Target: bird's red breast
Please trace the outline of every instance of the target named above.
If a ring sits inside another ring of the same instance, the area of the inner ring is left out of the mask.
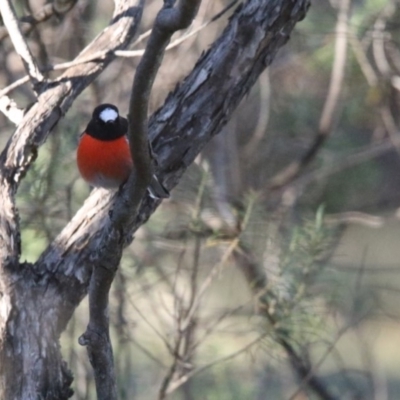
[[[121,137],[113,140],[101,140],[93,137],[86,133],[84,133],[81,138],[78,146],[77,155],[77,162],[79,171],[83,178],[92,186],[108,188],[117,188],[128,179],[130,173],[133,167],[129,146],[126,136]]]
[[[117,188],[127,180],[133,167],[130,149],[126,134],[128,129],[128,122],[126,118],[120,116],[117,107],[111,104],[104,103],[98,106],[93,111],[92,116],[80,140],[77,151],[77,160],[78,168],[82,177],[92,186],[110,189]],[[154,174],[148,188],[150,196],[157,199],[169,197],[169,192],[159,181]]]

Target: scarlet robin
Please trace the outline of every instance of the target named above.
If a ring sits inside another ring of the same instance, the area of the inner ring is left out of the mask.
[[[83,179],[93,186],[110,189],[117,188],[127,180],[131,171],[134,166],[131,156],[128,140],[126,135],[128,127],[128,122],[126,118],[120,116],[117,107],[111,104],[101,104],[94,109],[91,119],[80,139],[77,151],[77,160],[78,168]],[[162,185],[154,174],[148,189],[151,196],[155,198],[165,198],[169,196],[168,192]]]

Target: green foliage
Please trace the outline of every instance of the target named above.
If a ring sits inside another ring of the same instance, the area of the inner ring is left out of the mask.
[[[315,307],[322,307],[321,299],[316,295],[315,285],[326,264],[325,258],[332,248],[333,232],[324,226],[324,207],[320,205],[313,219],[305,219],[303,223],[293,228],[289,239],[283,243],[278,266],[274,276],[270,274],[270,282],[267,289],[265,301],[269,304],[274,304],[272,316],[275,326],[282,330],[289,332],[292,340],[304,342],[309,335],[318,335],[322,327],[323,309],[315,313]]]

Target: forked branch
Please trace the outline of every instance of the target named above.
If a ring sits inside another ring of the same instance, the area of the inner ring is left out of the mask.
[[[16,52],[20,56],[26,70],[29,75],[34,86],[44,81],[44,77],[41,72],[28,46],[26,41],[21,32],[14,8],[9,0],[4,0],[0,2],[0,10],[4,24],[8,31]]]
[[[136,170],[131,176],[122,194],[117,198],[112,217],[107,225],[103,235],[103,245],[97,253],[93,271],[90,282],[89,295],[90,320],[86,331],[80,338],[80,343],[87,346],[91,363],[94,370],[98,400],[112,400],[117,398],[115,374],[112,346],[109,334],[108,301],[110,287],[122,255],[122,248],[119,244],[126,240],[125,235],[130,230],[137,216],[138,210],[152,176],[152,161],[150,156],[148,138],[147,117],[149,98],[155,77],[161,64],[164,53],[173,33],[177,30],[186,28],[190,24],[197,12],[200,1],[181,0],[175,8],[170,1],[165,1],[163,7],[157,17],[144,54],[137,68],[132,88],[128,117],[129,125],[128,136]]]

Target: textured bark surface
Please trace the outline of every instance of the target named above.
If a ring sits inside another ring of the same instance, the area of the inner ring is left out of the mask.
[[[0,376],[0,399],[37,399],[39,395],[46,399],[64,399],[68,397],[71,376],[60,356],[58,338],[76,307],[86,294],[93,263],[98,260],[98,249],[102,247],[110,224],[109,211],[113,206],[116,213],[124,204],[123,190],[117,199],[104,189],[95,190],[71,221],[34,265],[18,265],[19,250],[18,223],[15,211],[14,196],[23,173],[33,160],[36,148],[46,139],[49,131],[71,104],[73,100],[110,60],[111,55],[102,63],[87,63],[68,70],[56,83],[44,91],[29,111],[0,158],[0,268]],[[172,189],[201,150],[223,127],[235,108],[257,79],[259,75],[271,62],[279,48],[286,43],[295,24],[304,17],[309,4],[309,0],[249,0],[236,11],[222,35],[200,59],[191,73],[167,99],[164,106],[154,114],[150,121],[149,132],[159,164],[157,173],[164,181],[165,187]],[[85,53],[110,46],[121,48],[128,42],[134,28],[135,9],[129,9],[125,14],[120,11],[114,19],[114,24],[102,35],[96,39],[97,44]],[[130,241],[134,231],[148,219],[159,203],[149,198],[142,203],[138,218],[124,229],[125,237],[113,253],[117,256]]]
[[[204,54],[188,77],[168,97],[163,107],[154,114],[150,120],[149,132],[159,165],[157,173],[168,189],[172,189],[178,182],[181,176],[206,144],[220,131],[240,101],[249,90],[260,74],[271,62],[276,53],[287,41],[290,33],[297,21],[303,18],[309,4],[308,0],[276,0],[267,2],[260,0],[253,0],[240,7],[231,19],[228,26],[209,51]],[[113,205],[115,198],[108,192],[102,189],[95,189],[83,206],[36,263],[35,267],[45,281],[51,276],[62,283],[68,281],[85,294],[92,261],[98,248],[102,247],[102,235],[109,222],[108,214]],[[160,203],[148,197],[142,204],[138,218],[130,228],[125,241],[121,246],[126,246],[135,230],[146,221]],[[123,207],[123,202],[116,202],[115,207]]]
[[[25,264],[19,265],[20,243],[18,217],[15,206],[15,196],[19,183],[25,172],[35,158],[37,149],[46,139],[51,129],[70,106],[75,98],[95,79],[113,59],[108,50],[125,48],[133,37],[140,20],[144,0],[117,1],[113,18],[109,26],[77,57],[88,57],[91,53],[105,52],[103,59],[71,67],[58,79],[42,87],[36,102],[28,111],[4,150],[0,157],[0,240],[0,399],[65,399],[71,396],[70,384],[72,377],[61,357],[59,346],[59,338],[77,303],[69,303],[74,289],[54,280],[48,275],[46,286],[42,285],[40,277],[32,266]],[[65,292],[69,292],[70,296],[65,296]]]

